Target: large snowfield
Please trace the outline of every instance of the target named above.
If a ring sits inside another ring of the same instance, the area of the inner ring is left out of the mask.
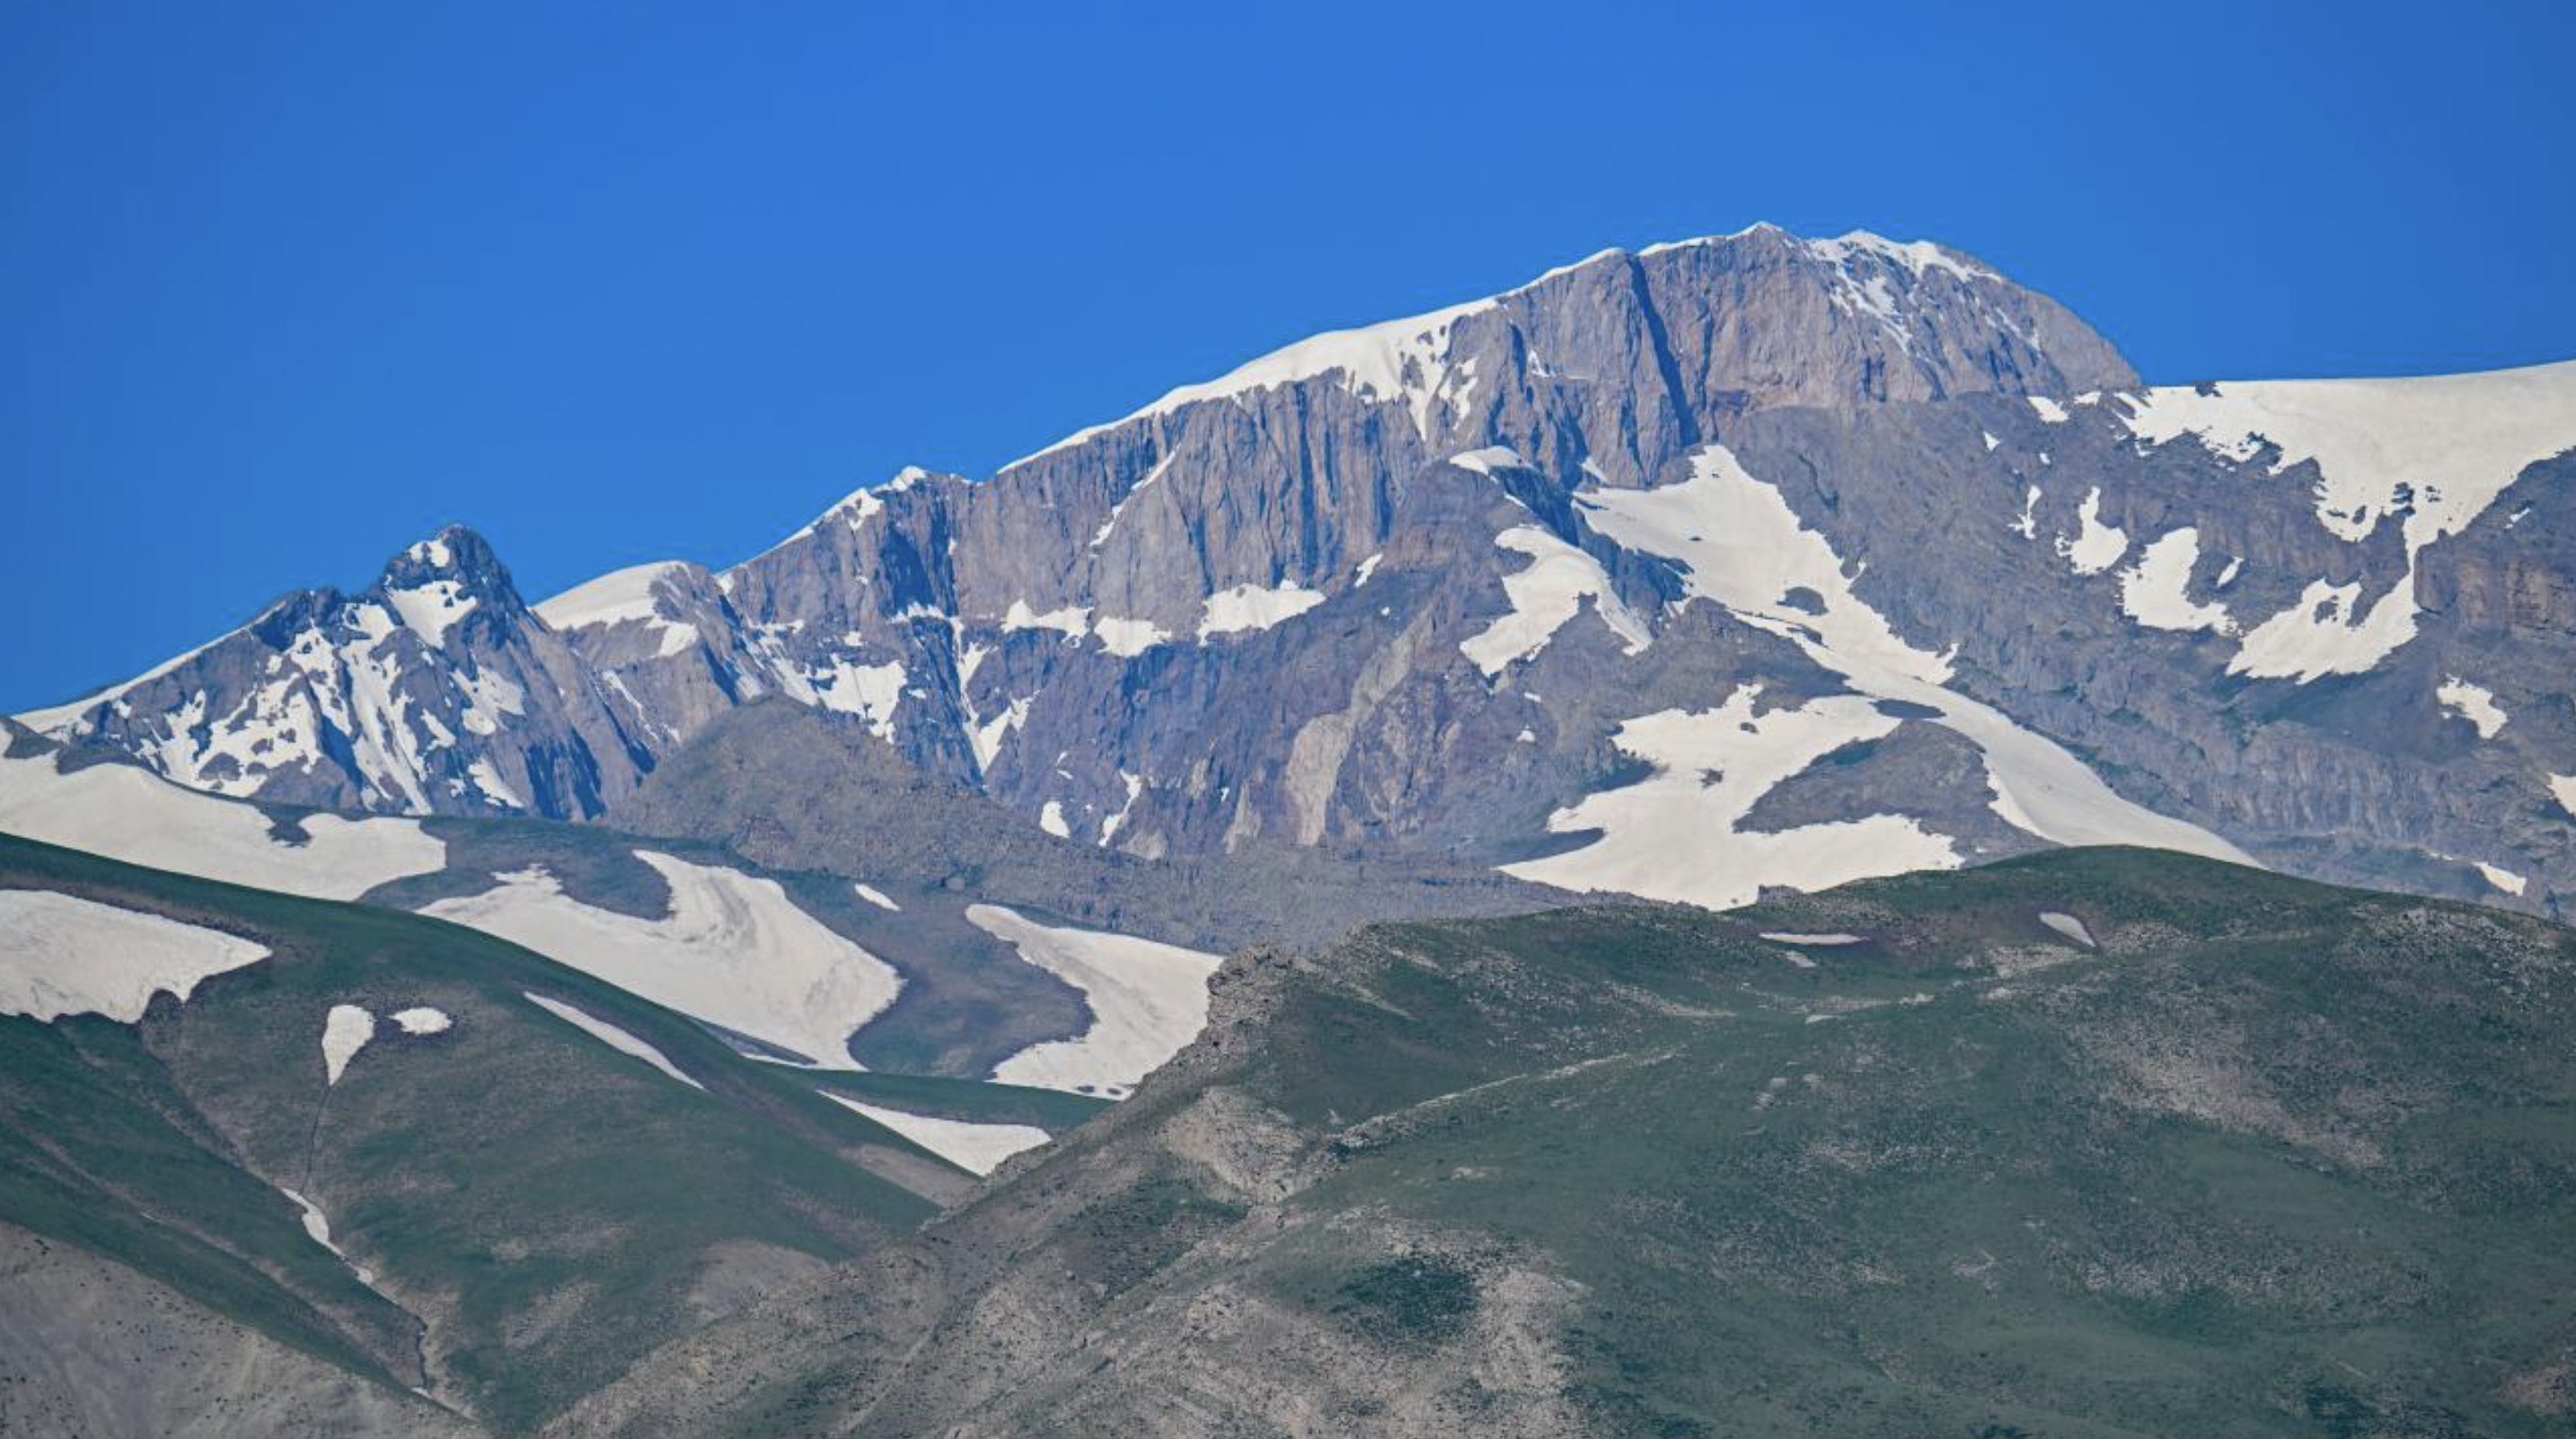
[[[1650,491],[1595,489],[1577,497],[1594,528],[1625,546],[1680,563],[1694,597],[1714,600],[1743,622],[1788,640],[1865,696],[1926,707],[1982,751],[1998,815],[2038,838],[2065,845],[2129,844],[2183,851],[2241,863],[2251,862],[2237,847],[2197,826],[2163,815],[2123,798],[2053,740],[2022,727],[1998,710],[1947,688],[1949,665],[1940,657],[1909,645],[1856,593],[1844,563],[1822,536],[1805,526],[1775,488],[1750,474],[1723,445],[1707,445],[1695,456],[1690,480]],[[1815,609],[1791,606],[1790,597],[1802,590],[1822,603]],[[1615,874],[1602,874],[1600,888],[1622,888]]]
[[[890,966],[794,905],[777,882],[648,851],[637,852],[670,884],[671,910],[661,919],[645,919],[583,904],[540,868],[513,872],[484,894],[439,900],[422,911],[510,940],[646,999],[786,1051],[822,1068],[856,1069],[845,1048],[850,1037],[894,1001],[901,979]]]
[[[240,937],[70,895],[38,890],[0,890],[0,1012],[48,1021],[67,1015],[96,1014],[125,1023],[140,1022],[155,994],[170,993],[184,1002],[203,979],[255,963],[270,955],[266,947]]]
[[[63,775],[48,756],[0,760],[0,831],[168,871],[309,897],[350,900],[392,879],[437,871],[446,863],[445,845],[412,819],[309,816],[301,824],[307,839],[300,844],[278,837],[269,818],[254,806],[189,790],[127,764],[94,764]]]
[[[1094,1021],[1080,1036],[1037,1044],[1003,1061],[992,1077],[1006,1083],[1123,1097],[1144,1075],[1182,1049],[1206,1025],[1209,981],[1221,961],[1218,956],[1129,936],[1038,924],[1004,907],[978,904],[965,910],[970,923],[1015,946],[1023,959],[1055,975],[1082,992]]]

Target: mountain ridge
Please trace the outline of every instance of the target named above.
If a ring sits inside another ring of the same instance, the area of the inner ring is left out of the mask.
[[[1830,881],[1793,857],[1853,823],[1875,838],[1844,850],[1864,872],[1974,861],[2069,838],[2145,840],[2538,908],[2576,874],[2576,830],[2526,824],[2477,853],[2465,801],[2419,779],[2455,760],[2417,740],[2394,751],[2317,681],[2398,674],[2463,619],[2436,591],[2500,584],[2540,615],[2557,603],[2484,534],[2500,494],[2576,440],[2576,365],[2444,381],[2461,399],[2407,406],[2442,383],[2358,382],[2283,449],[2261,435],[2301,381],[2152,389],[2075,317],[1957,252],[1862,234],[1810,242],[1764,226],[1735,235],[1597,254],[1494,297],[1289,345],[973,480],[915,469],[846,497],[774,547],[719,571],[684,560],[622,570],[528,607],[503,677],[557,685],[562,703],[501,735],[416,735],[406,776],[204,771],[203,754],[243,748],[248,676],[223,674],[199,713],[189,664],[148,682],[149,710],[46,711],[52,733],[245,794],[375,808],[613,818],[649,773],[697,743],[729,744],[713,721],[770,695],[857,721],[928,773],[976,789],[1049,832],[1150,858],[1325,845],[1518,867],[1606,813],[1743,841],[1753,884]],[[2576,735],[2520,692],[2543,682],[2556,631],[2511,623],[2517,679],[2461,671],[2427,678],[2407,712],[2475,714],[2487,757],[2513,752],[2535,797],[2576,764]],[[2371,829],[2268,780],[2246,795],[2213,790],[2180,756],[2174,740],[2237,757],[2269,744],[2404,794]],[[1767,562],[1740,547],[1711,569],[1693,531],[1654,528],[1722,490],[1700,527],[1784,514],[1775,544],[1814,551],[1801,578],[1755,593]],[[2072,669],[2022,644],[1976,589],[1989,573],[2084,656]],[[1647,882],[1611,839],[1585,863],[1607,888],[1716,900],[1737,892]],[[2459,442],[2515,386],[2529,392],[2514,448]],[[2191,698],[2148,730],[2116,657]],[[1737,786],[1687,783],[1680,736],[1746,775]],[[1751,815],[1784,816],[1803,795],[1803,836],[1757,840]],[[2090,813],[2128,815],[2109,830],[2051,821],[2064,791]],[[2418,436],[2404,471],[2371,465],[2397,423]],[[1665,788],[1613,800],[1603,783],[1644,765]],[[1985,774],[1961,770],[1930,729],[1968,740]],[[1742,703],[1744,740],[1718,735],[1710,717]],[[445,654],[396,642],[407,659],[461,671]],[[1899,772],[1943,776],[1931,792],[1907,792]],[[2558,543],[2544,518],[2510,544]]]

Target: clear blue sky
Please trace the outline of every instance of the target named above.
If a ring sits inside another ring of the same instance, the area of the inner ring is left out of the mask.
[[[448,520],[483,528],[533,599],[610,567],[673,555],[721,563],[755,552],[849,489],[911,463],[975,474],[1291,338],[1489,293],[1594,250],[1776,222],[1810,235],[1859,227],[1956,244],[2076,307],[2154,379],[2443,371],[2576,357],[2576,105],[2565,88],[2576,28],[2566,4],[1988,4],[1079,6],[238,3],[15,4],[0,16],[0,708],[58,700],[208,639],[294,586],[367,583],[385,555]]]

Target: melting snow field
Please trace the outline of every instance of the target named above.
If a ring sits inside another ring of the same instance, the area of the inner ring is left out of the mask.
[[[793,905],[777,882],[638,850],[671,887],[671,912],[652,921],[588,906],[571,897],[542,868],[513,872],[487,893],[441,900],[421,911],[508,939],[658,1004],[793,1053],[822,1068],[856,1069],[845,1048],[850,1037],[893,1002],[902,981],[890,966]]]
[[[2486,862],[2475,862],[2474,866],[2485,880],[2494,888],[2509,895],[2520,896],[2525,892],[2528,882],[2525,876]]]
[[[704,1091],[703,1085],[679,1069],[656,1047],[620,1027],[595,1017],[569,1004],[530,992],[523,992],[523,996],[535,1005],[621,1053],[640,1060],[686,1086]]]
[[[1209,595],[1197,634],[1202,642],[1217,635],[1267,630],[1324,602],[1325,594],[1282,580],[1275,588],[1241,585]]]
[[[2365,607],[2360,585],[2313,581],[2297,602],[2249,631],[2229,672],[2299,680],[2367,671],[2416,635],[2415,572],[2421,550],[2473,523],[2530,465],[2576,447],[2576,362],[2489,373],[2401,379],[2254,382],[2154,389],[2128,400],[2127,428],[2140,443],[2164,444],[2189,435],[2210,451],[2244,463],[2275,446],[2274,475],[2313,460],[2319,473],[2313,504],[2319,524],[2342,540],[2358,543],[2401,514],[2406,573]]]
[[[1528,567],[1502,579],[1511,609],[1478,634],[1460,643],[1460,650],[1489,677],[1497,675],[1514,662],[1536,656],[1577,613],[1586,597],[1592,600],[1597,614],[1625,643],[1628,655],[1644,650],[1652,638],[1647,624],[1617,596],[1599,560],[1538,525],[1523,525],[1502,532],[1494,541],[1499,548],[1531,557]]]
[[[2208,629],[2223,635],[2236,633],[2237,627],[2224,604],[2192,602],[2187,590],[2200,556],[2198,533],[2192,526],[2173,529],[2145,547],[2135,565],[2121,574],[2122,612],[2146,628],[2188,632]]]
[[[2057,552],[2067,561],[2073,573],[2086,576],[2102,573],[2118,562],[2128,550],[2128,538],[2125,531],[2100,520],[2100,489],[2091,490],[2078,509],[2079,531],[2073,539],[2061,538],[2057,541]]]
[[[2576,817],[2576,776],[2550,774],[2544,777],[2552,796],[2562,810],[2572,817]]]
[[[2449,676],[2436,689],[2437,702],[2447,711],[2471,723],[2481,739],[2492,739],[2508,722],[2507,712],[2499,705],[2491,691],[2455,676]]]
[[[2062,936],[2088,949],[2096,948],[2095,942],[2088,929],[2081,920],[2071,915],[2054,911],[2042,913],[2038,916],[2042,924]]]
[[[1209,980],[1221,961],[1218,956],[1123,935],[1041,925],[1003,907],[978,904],[965,910],[970,923],[1017,948],[1022,958],[1082,991],[1094,1021],[1079,1037],[1040,1043],[1008,1058],[993,1073],[1000,1082],[1120,1096],[1192,1040],[1206,1024]]]
[[[363,1007],[349,1004],[331,1006],[326,1016],[321,1042],[326,1068],[326,1087],[336,1085],[357,1053],[372,1040],[377,1026],[373,1015]]]
[[[310,841],[296,846],[271,838],[269,818],[252,805],[193,792],[128,764],[96,764],[67,775],[56,772],[51,757],[0,759],[0,831],[145,866],[307,897],[352,899],[389,880],[436,871],[446,863],[445,846],[411,819],[311,816],[303,822]]]
[[[1942,658],[1905,644],[1881,615],[1857,598],[1842,562],[1822,536],[1805,527],[1777,490],[1751,475],[1724,446],[1708,445],[1694,456],[1691,479],[1655,490],[1593,490],[1577,496],[1596,530],[1627,547],[1680,562],[1693,597],[1714,600],[1748,625],[1785,638],[1866,695],[1926,706],[1982,751],[1998,815],[2027,833],[2063,845],[2128,844],[2176,850],[2244,864],[2253,862],[2232,844],[2194,825],[2170,818],[2123,799],[2065,749],[1988,706],[1947,689],[1949,667]],[[1820,614],[1791,609],[1783,601],[1800,587],[1823,599]]]
[[[359,1281],[371,1288],[375,1288],[375,1275],[368,1269],[350,1262],[342,1249],[334,1240],[327,1217],[319,1207],[296,1190],[280,1186],[279,1192],[296,1206],[304,1230],[313,1241],[343,1261]]]
[[[913,1114],[871,1105],[825,1090],[825,1096],[979,1176],[988,1175],[1007,1158],[1049,1142],[1048,1132],[1028,1125],[980,1123]]]
[[[360,1051],[367,1047],[380,1032],[376,1017],[364,1007],[345,1003],[333,1006],[326,1014],[321,1043],[326,1069],[326,1087],[335,1086]],[[444,1011],[430,1007],[410,1007],[389,1016],[398,1035],[419,1037],[443,1033],[452,1027],[452,1020]]]
[[[1602,838],[1578,850],[1501,867],[1519,878],[1578,891],[1614,891],[1723,909],[1754,901],[1762,884],[1790,884],[1810,891],[1869,876],[1954,867],[1960,862],[1948,839],[1927,832],[1911,817],[1884,814],[1775,832],[1739,832],[1734,826],[1776,785],[1843,745],[1889,734],[1899,723],[1859,696],[1825,696],[1800,708],[1754,713],[1759,686],[1744,686],[1715,711],[1669,710],[1627,721],[1612,738],[1620,750],[1654,764],[1657,773],[1644,782],[1591,795],[1549,818],[1551,832],[1602,831]]]
[[[268,948],[239,937],[165,918],[49,891],[0,890],[0,1014],[24,1015],[44,1023],[73,1014],[98,1014],[123,1023],[140,1022],[154,994],[167,991],[184,1002],[202,979],[249,965],[269,956]]]

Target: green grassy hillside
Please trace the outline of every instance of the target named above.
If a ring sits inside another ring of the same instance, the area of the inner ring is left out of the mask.
[[[392,1385],[416,1386],[506,1432],[530,1427],[676,1333],[825,1263],[856,1257],[913,1228],[966,1179],[942,1160],[818,1095],[803,1075],[741,1058],[696,1025],[517,947],[457,927],[376,908],[296,899],[142,869],[0,836],[0,888],[56,890],[248,937],[274,951],[269,959],[205,981],[185,1005],[161,996],[140,1026],[95,1017],[0,1020],[0,1220],[92,1250],[324,1359]],[[563,1002],[651,1044],[704,1089],[684,1085],[533,1005],[528,992]],[[374,1011],[378,1032],[329,1086],[320,1042],[328,1010],[346,1003]],[[299,1191],[323,1211],[348,1263],[313,1241],[281,1188]],[[417,1005],[441,1009],[453,1024],[436,1035],[400,1034],[389,1016]]]
[[[2576,1405],[2576,944],[2555,926],[2464,905],[2346,891],[2170,855],[2098,849],[1882,882],[1722,916],[1634,905],[1372,930],[1313,960],[1273,955],[1228,970],[1210,1034],[1119,1109],[927,1232],[930,1242],[811,1283],[791,1302],[720,1323],[670,1352],[703,1379],[681,1394],[653,1366],[585,1405],[564,1433],[1174,1436],[1219,1433],[1727,1436],[2563,1436]],[[936,1265],[938,1295],[897,1285]]]

